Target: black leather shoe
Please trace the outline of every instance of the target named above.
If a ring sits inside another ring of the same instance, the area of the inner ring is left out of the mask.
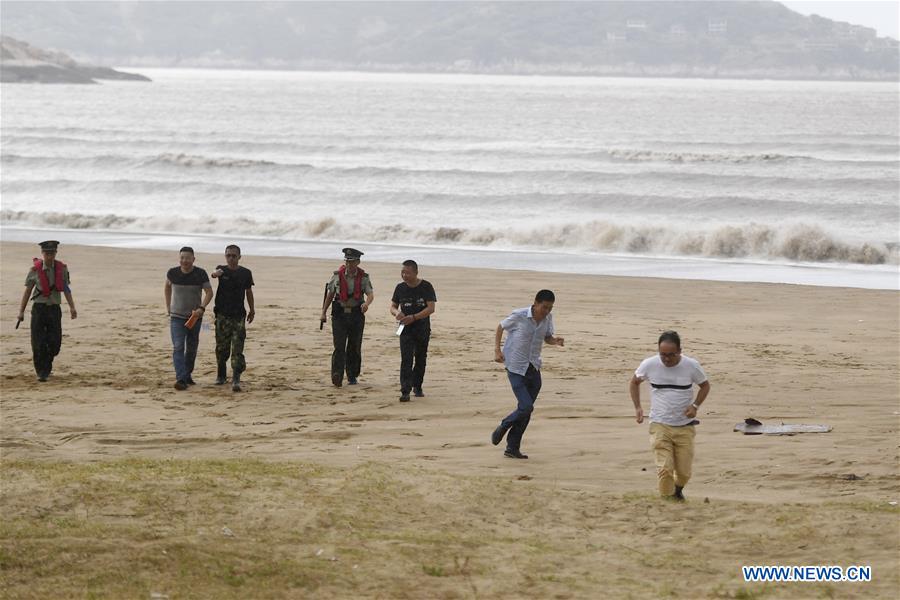
[[[339,373],[332,373],[331,378],[332,383],[336,387],[342,387],[342,375]]]
[[[196,384],[196,382],[189,376],[185,381],[185,383],[189,386],[197,385]]]
[[[399,400],[401,402],[409,402],[410,400],[410,396],[408,392],[403,392],[400,397]]]
[[[413,388],[413,393],[415,397],[419,397],[420,398],[425,396],[425,395],[421,387],[417,387],[419,388]]]
[[[358,383],[357,378],[355,377],[349,377],[348,375],[348,385],[357,385]]]
[[[506,432],[506,431],[502,426],[498,426],[491,434],[491,440],[492,444],[496,446],[501,442]]]
[[[187,385],[184,381],[180,380],[177,380],[174,385],[174,389],[178,390],[179,391],[183,391],[187,389]]]
[[[528,456],[518,451],[507,449],[504,453],[504,457],[519,459],[528,459]]]

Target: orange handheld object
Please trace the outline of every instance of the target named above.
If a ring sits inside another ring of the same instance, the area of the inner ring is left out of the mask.
[[[191,316],[190,317],[185,323],[185,327],[189,329],[193,328],[197,322],[199,318],[196,312],[192,312]]]

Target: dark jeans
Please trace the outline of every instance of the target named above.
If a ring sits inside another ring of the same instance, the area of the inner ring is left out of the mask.
[[[38,376],[50,374],[54,357],[59,354],[61,347],[62,328],[61,323],[61,305],[54,304],[34,303],[32,307],[30,326],[34,368]]]
[[[342,379],[345,369],[348,378],[355,378],[359,376],[361,369],[361,347],[365,321],[365,315],[359,310],[347,313],[342,310],[332,312],[332,326],[334,350],[332,357],[331,375],[339,375]]]
[[[430,338],[430,328],[406,325],[400,337],[401,362],[400,375],[401,393],[408,394],[412,388],[422,388],[426,367],[428,346]]]
[[[521,441],[530,420],[534,405],[541,388],[542,383],[540,371],[530,364],[525,376],[507,371],[508,378],[511,384],[513,392],[517,400],[517,408],[500,423],[502,427],[509,430],[507,437],[507,449],[516,452],[520,450]]]
[[[186,319],[172,316],[170,320],[170,330],[173,346],[173,362],[177,381],[186,382],[191,376],[194,367],[199,341],[199,337],[202,324],[202,318],[198,319],[193,328],[189,329],[185,327]]]

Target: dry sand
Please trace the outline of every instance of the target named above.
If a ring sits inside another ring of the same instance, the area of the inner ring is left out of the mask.
[[[653,353],[657,333],[671,327],[681,332],[685,352],[701,361],[713,388],[699,416],[693,479],[685,491],[691,503],[711,502],[730,507],[708,534],[727,548],[729,531],[743,514],[789,503],[817,506],[840,501],[846,508],[829,508],[828,519],[868,517],[883,536],[856,540],[853,563],[829,552],[830,564],[865,564],[867,553],[881,563],[882,592],[898,584],[896,553],[900,548],[896,512],[856,511],[851,506],[881,507],[900,500],[898,473],[898,342],[899,294],[889,291],[588,276],[420,266],[420,275],[434,284],[438,295],[423,399],[398,403],[399,348],[388,306],[400,265],[362,263],[372,276],[376,299],[367,317],[360,386],[335,389],[329,382],[331,327],[317,328],[323,285],[339,262],[307,259],[245,256],[241,263],[254,272],[257,318],[248,328],[242,394],[215,385],[214,331],[202,330],[195,379],[199,385],[185,392],[175,391],[163,287],[166,269],[177,264],[177,247],[168,252],[61,245],[59,258],[69,264],[79,318],[72,322],[64,309],[64,342],[50,382],[37,384],[31,362],[27,317],[20,330],[13,329],[26,271],[38,246],[2,243],[2,455],[5,463],[87,463],[120,459],[252,459],[305,462],[345,470],[373,464],[447,477],[517,480],[539,493],[556,490],[598,498],[622,499],[638,493],[639,503],[653,505],[656,478],[645,424],[635,424],[626,382],[641,359]],[[528,305],[540,287],[556,291],[555,322],[566,348],[544,347],[543,390],[522,447],[529,461],[505,460],[488,435],[515,403],[501,365],[492,362],[494,328],[512,309]],[[765,422],[829,424],[833,432],[789,437],[743,436],[731,428],[749,415]],[[223,257],[199,254],[196,264],[210,271]],[[15,504],[15,479],[4,482],[7,508]],[[821,564],[822,553],[795,556],[796,564]],[[645,411],[649,406],[649,389],[643,388]]]

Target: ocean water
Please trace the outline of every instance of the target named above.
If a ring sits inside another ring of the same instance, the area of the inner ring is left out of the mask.
[[[504,266],[531,256],[546,270],[604,272],[604,266],[629,260],[636,274],[673,273],[686,264],[691,278],[781,280],[775,273],[822,268],[822,285],[852,285],[861,274],[877,282],[862,286],[896,288],[900,224],[900,104],[896,84],[476,76],[447,75],[147,70],[154,83],[105,82],[97,86],[3,85],[0,118],[0,221],[5,239],[19,239],[35,228],[76,233],[80,244],[115,240],[122,245],[210,238],[254,240],[268,252],[315,255],[321,245],[366,244],[416,255],[416,248],[439,264],[469,264],[475,255],[487,265]]]

